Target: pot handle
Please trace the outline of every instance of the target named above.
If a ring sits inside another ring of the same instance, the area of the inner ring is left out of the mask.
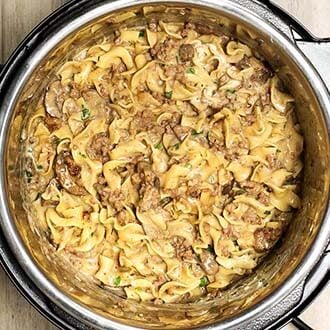
[[[294,39],[304,42],[312,42],[319,43],[330,42],[330,37],[320,38],[316,36],[301,22],[294,16],[284,9],[277,5],[271,0],[265,0],[261,2],[270,10],[275,14],[281,19],[288,24],[291,29],[299,35],[298,39],[293,35]]]
[[[264,0],[262,3],[277,16],[288,25],[291,30],[292,37],[297,46],[305,55],[312,63],[319,73],[324,81],[330,91],[330,73],[329,69],[330,65],[330,37],[320,38],[316,36],[302,23],[295,17],[279,6],[275,4],[272,0]]]

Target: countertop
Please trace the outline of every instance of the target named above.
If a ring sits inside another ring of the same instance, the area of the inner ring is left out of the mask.
[[[57,7],[65,1],[63,0],[0,0],[0,64],[4,61],[19,42],[39,21]],[[10,282],[3,271],[0,266],[0,330],[54,330],[55,328],[26,302]],[[275,0],[277,2],[296,16],[318,36],[323,36],[330,37],[330,0],[324,0],[313,1],[307,0]],[[329,305],[330,301],[330,286],[328,285],[306,311],[302,314],[301,318],[305,321],[315,330],[328,330],[330,321]],[[284,328],[285,330],[294,329],[290,324]]]

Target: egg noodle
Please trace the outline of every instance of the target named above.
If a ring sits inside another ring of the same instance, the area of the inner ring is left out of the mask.
[[[25,148],[24,179],[29,191],[28,212],[49,231],[49,239],[58,251],[75,261],[74,266],[104,286],[120,288],[127,299],[159,303],[180,302],[206,295],[214,295],[239,277],[252,271],[260,259],[278,240],[293,209],[299,207],[298,186],[302,163],[299,157],[304,145],[294,115],[294,99],[284,91],[278,78],[245,44],[191,23],[167,23],[160,21],[138,29],[125,29],[118,31],[115,38],[85,49],[64,64],[57,72],[27,124],[28,139]]]

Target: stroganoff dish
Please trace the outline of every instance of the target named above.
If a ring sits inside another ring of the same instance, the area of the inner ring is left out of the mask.
[[[27,142],[25,146],[24,176],[25,205],[32,223],[37,221],[40,230],[48,231],[49,239],[60,256],[70,261],[73,267],[105,287],[116,288],[121,295],[130,299],[160,303],[189,301],[205,295],[212,297],[242,275],[250,273],[281,236],[293,210],[299,207],[298,187],[302,164],[300,157],[304,143],[294,116],[294,99],[284,91],[276,74],[245,45],[224,35],[216,35],[206,26],[189,23],[170,23],[151,21],[147,27],[120,30],[114,38],[85,49],[64,64],[48,87],[26,125]]]

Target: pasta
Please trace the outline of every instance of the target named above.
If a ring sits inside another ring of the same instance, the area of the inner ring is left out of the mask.
[[[298,191],[302,168],[303,139],[294,116],[294,98],[282,90],[279,79],[247,45],[223,35],[217,35],[205,26],[160,21],[141,28],[123,28],[113,41],[108,40],[83,50],[68,61],[58,70],[56,79],[51,82],[27,123],[28,140],[25,146],[24,179],[27,195],[26,207],[32,219],[38,215],[49,232],[49,239],[59,252],[73,260],[80,259],[74,266],[106,287],[119,289],[127,299],[165,303],[187,301],[207,295],[212,297],[239,277],[252,272],[263,255],[267,253],[280,237],[292,211],[300,206]]]

